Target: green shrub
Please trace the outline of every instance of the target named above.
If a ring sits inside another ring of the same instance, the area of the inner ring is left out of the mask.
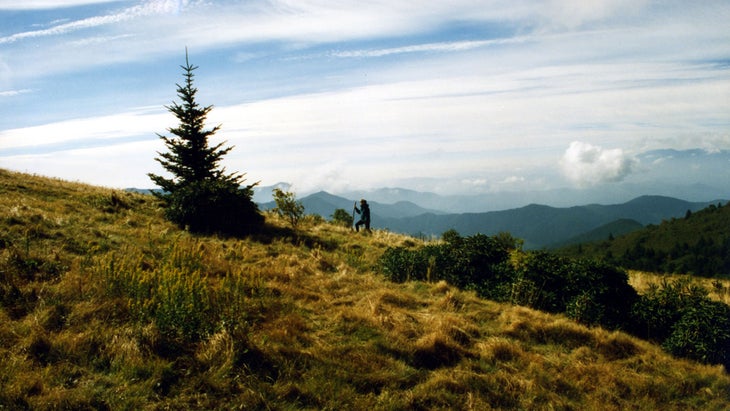
[[[352,214],[343,209],[336,209],[331,217],[333,222],[337,224],[341,225],[345,227],[352,227],[354,220]]]
[[[273,195],[276,205],[274,211],[281,217],[286,218],[292,227],[296,227],[304,214],[304,207],[302,203],[296,200],[294,193],[282,191],[283,190],[277,188],[273,190]]]
[[[711,364],[722,364],[730,371],[730,307],[723,303],[705,298],[691,305],[684,308],[681,318],[673,325],[671,334],[668,339],[663,342],[662,346],[668,351],[675,355]]]
[[[689,279],[680,279],[673,282],[664,281],[659,285],[652,284],[646,292],[639,299],[633,307],[633,317],[637,322],[639,335],[652,341],[661,343],[671,336],[673,326],[680,320],[686,307],[697,304],[706,297],[707,291],[701,287],[694,286]]]
[[[389,247],[383,254],[380,259],[381,268],[385,276],[391,281],[398,283],[413,280],[424,280],[425,267],[422,263],[418,261],[420,256],[419,252],[408,249],[404,247]]]
[[[573,319],[586,324],[598,324],[611,328],[630,328],[629,314],[634,303],[638,297],[636,292],[628,283],[628,275],[624,271],[604,263],[585,259],[572,259],[543,252],[534,252],[526,255],[519,270],[514,284],[528,283],[532,285],[513,288],[512,298],[514,302],[524,304],[540,310],[552,312],[564,312]]]
[[[661,344],[668,351],[675,355],[707,363],[722,363],[730,370],[730,307],[723,303],[710,300],[707,296],[707,290],[692,283],[690,279],[680,279],[673,282],[664,281],[659,286],[654,285],[638,300],[633,309],[634,317],[640,326],[637,330],[640,336]]]
[[[445,233],[446,242],[436,244],[430,244],[412,251],[402,247],[387,249],[379,261],[385,276],[396,282],[414,280],[435,282],[443,280],[460,288],[474,290],[481,295],[497,299],[505,294],[503,285],[511,279],[511,269],[508,263],[509,251],[494,238],[480,234],[470,237],[462,237],[454,231]]]

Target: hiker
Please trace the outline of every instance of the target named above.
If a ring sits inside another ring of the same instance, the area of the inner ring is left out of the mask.
[[[356,231],[359,232],[360,225],[364,225],[367,232],[371,232],[370,227],[370,211],[368,203],[365,199],[361,199],[360,202],[361,205],[359,210],[355,202],[354,209],[357,213],[361,215],[360,219],[355,225]]]

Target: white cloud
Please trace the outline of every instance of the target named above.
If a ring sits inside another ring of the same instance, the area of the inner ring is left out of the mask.
[[[172,123],[173,119],[160,108],[155,110],[143,109],[113,115],[76,119],[23,128],[0,131],[0,150],[8,150],[25,148],[31,150],[42,150],[46,147],[53,147],[73,142],[82,144],[97,144],[101,141],[132,137],[142,135],[153,135],[154,131],[164,132],[165,126]]]
[[[431,43],[400,47],[380,49],[337,51],[330,54],[336,57],[349,58],[380,57],[399,54],[414,53],[441,52],[459,52],[492,45],[497,45],[525,41],[521,38],[516,38],[512,39],[485,40],[475,41],[468,41],[446,42]]]
[[[32,38],[52,36],[60,35],[79,30],[120,23],[141,17],[153,15],[166,14],[176,14],[188,4],[188,0],[151,0],[138,5],[114,13],[87,18],[58,24],[46,29],[21,32],[0,38],[0,45]]]
[[[52,9],[64,8],[85,5],[107,3],[118,1],[119,0],[24,0],[20,1],[16,0],[0,0],[0,10],[29,10]]]
[[[562,157],[561,164],[564,175],[571,181],[580,186],[588,186],[608,182],[619,182],[631,173],[637,160],[624,153],[622,149],[607,149],[584,142],[573,141]]]
[[[11,97],[23,94],[31,93],[34,90],[28,89],[22,89],[20,90],[10,90],[0,91],[0,97]]]
[[[108,187],[121,188],[135,187],[142,188],[150,188],[153,184],[145,173],[151,172],[160,173],[159,166],[154,160],[156,151],[164,150],[164,146],[158,140],[150,140],[108,145],[103,147],[75,149],[42,154],[27,154],[7,156],[2,156],[3,167],[23,172],[27,172]]]

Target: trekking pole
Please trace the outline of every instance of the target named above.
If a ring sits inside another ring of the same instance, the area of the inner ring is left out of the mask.
[[[357,202],[355,202],[353,206],[352,215],[352,220],[351,231],[354,230],[355,226],[355,215]]]

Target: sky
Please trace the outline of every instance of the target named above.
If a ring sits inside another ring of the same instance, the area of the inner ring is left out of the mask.
[[[422,0],[357,1],[353,0],[129,0],[0,0],[0,168],[119,188],[152,188],[148,173],[165,174],[154,158],[165,148],[160,138],[177,120],[164,107],[177,100],[176,83],[181,83],[186,50],[195,70],[198,104],[213,106],[207,125],[222,125],[210,143],[224,142],[234,147],[222,163],[228,171],[246,173],[246,182],[270,185],[287,181],[299,195],[320,190],[339,192],[395,187],[446,194],[616,189],[631,186],[645,190],[664,185],[705,187],[706,197],[730,198],[730,5],[729,1],[563,0],[528,1]]]

